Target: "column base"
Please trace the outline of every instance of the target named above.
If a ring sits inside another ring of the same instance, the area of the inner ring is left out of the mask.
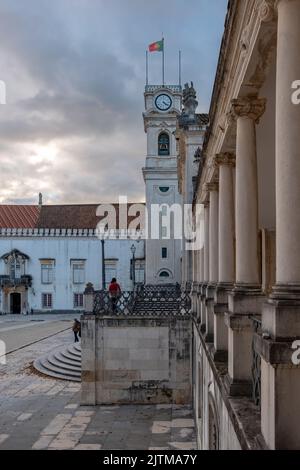
[[[225,383],[224,381],[226,392],[227,392],[229,396],[234,397],[244,396],[251,397],[252,395],[252,383],[251,381],[235,380],[231,378],[229,374],[228,373],[225,377]]]
[[[206,323],[206,296],[207,282],[203,282],[201,286],[201,296],[200,294],[201,302],[201,330],[204,334],[205,333]],[[204,327],[204,331],[203,329]]]
[[[253,322],[248,314],[226,314],[225,317],[226,324],[228,327],[228,373],[233,385],[230,389],[233,395],[239,395],[244,394],[247,396],[252,394],[252,351],[253,329]]]
[[[236,284],[234,288],[228,295],[229,313],[235,314],[260,315],[266,298],[262,291],[260,286],[251,285],[247,284]]]
[[[272,292],[270,296],[271,299],[283,301],[290,301],[288,300],[295,301],[300,301],[300,284],[294,284],[290,283],[288,284],[277,284],[273,287]]]
[[[300,298],[295,291],[287,291],[283,292],[275,291],[270,297],[263,307],[262,328],[263,332],[269,334],[272,339],[276,341],[282,341],[300,338]]]
[[[214,347],[211,355],[215,363],[216,362],[221,363],[225,363],[225,365],[228,361],[228,351],[226,350],[216,350]]]
[[[216,286],[216,284],[208,284],[206,291],[206,299],[205,303],[206,307],[206,328],[205,341],[208,343],[213,343],[214,341],[214,298]]]
[[[262,335],[254,334],[254,348],[261,358],[261,399],[262,421],[262,432],[269,449],[292,450],[298,450],[300,446],[300,436],[299,432],[300,412],[299,402],[300,390],[300,343],[293,343],[300,340],[300,289],[295,285],[280,286],[276,285],[270,299],[264,305],[262,320]]]

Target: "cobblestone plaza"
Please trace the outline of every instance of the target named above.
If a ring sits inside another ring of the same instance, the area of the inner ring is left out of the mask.
[[[21,336],[26,331],[27,341],[32,343],[7,355],[7,365],[0,365],[0,450],[58,449],[105,450],[187,450],[196,448],[196,441],[192,411],[189,407],[166,405],[138,406],[107,406],[87,407],[79,405],[80,384],[41,376],[33,369],[32,364],[35,358],[71,342],[73,338],[70,327],[72,318],[67,316],[58,321],[53,320],[49,325],[50,316],[38,326],[28,318],[15,320],[10,318],[0,317],[0,337],[3,341],[8,334],[13,331]],[[37,342],[37,332],[41,337],[52,334],[47,338]],[[55,334],[55,330],[66,330]]]

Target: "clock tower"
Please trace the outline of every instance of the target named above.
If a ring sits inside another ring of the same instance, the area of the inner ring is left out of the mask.
[[[181,239],[175,239],[173,224],[167,229],[166,224],[174,205],[181,206],[181,197],[178,190],[177,157],[176,140],[175,135],[177,119],[182,109],[182,88],[178,85],[146,85],[145,92],[145,111],[143,115],[145,131],[147,135],[147,151],[146,164],[143,170],[143,174],[146,187],[146,203],[148,218],[148,240],[146,240],[146,284],[172,284],[181,282]],[[160,206],[160,217],[153,217],[153,210],[156,215]],[[155,237],[152,236],[155,231]]]

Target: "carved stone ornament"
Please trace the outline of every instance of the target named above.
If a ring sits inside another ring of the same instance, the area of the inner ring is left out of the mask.
[[[212,183],[207,183],[205,187],[205,190],[209,192],[211,192],[218,191],[219,189],[219,183],[217,182],[210,182]]]
[[[266,99],[250,98],[242,98],[240,99],[236,99],[232,100],[230,114],[233,119],[236,119],[242,117],[247,117],[254,120],[257,125],[261,117],[264,113],[266,108]]]
[[[277,1],[275,0],[259,0],[258,2],[259,16],[262,22],[266,23],[269,22],[273,21],[277,16]]]
[[[221,153],[216,155],[215,158],[215,162],[216,166],[226,165],[229,166],[235,166],[236,158],[234,154],[233,153],[225,152],[226,153]]]
[[[241,36],[240,43],[242,47],[242,53],[244,54],[248,51],[250,44],[250,38],[252,31],[252,25],[250,22],[244,29]]]

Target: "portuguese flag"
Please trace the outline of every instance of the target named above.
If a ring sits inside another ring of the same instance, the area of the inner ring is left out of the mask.
[[[164,41],[162,38],[162,40],[155,42],[149,45],[149,51],[152,52],[163,52],[164,48]]]

